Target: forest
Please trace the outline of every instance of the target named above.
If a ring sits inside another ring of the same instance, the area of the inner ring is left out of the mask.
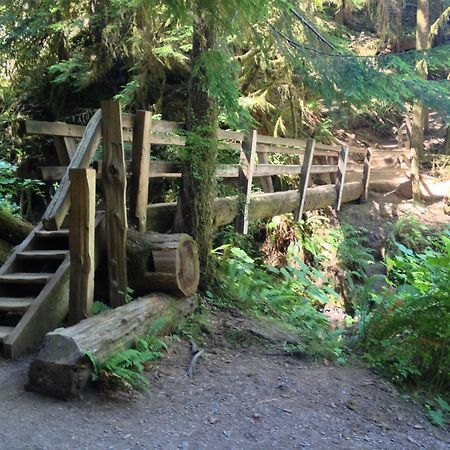
[[[30,423],[17,438],[10,433],[1,438],[0,447],[21,449],[28,440],[39,448],[123,448],[122,432],[145,448],[447,448],[450,436],[450,0],[78,0],[3,0],[0,5],[0,356],[0,378],[5,386],[3,401],[17,402],[18,415],[40,405],[41,396],[20,398],[23,389],[73,401],[72,422],[82,427],[81,416],[108,409],[105,418],[95,418],[101,430],[91,430],[70,445],[71,420],[58,419],[66,442],[61,445],[48,423],[43,424],[46,437],[34,436]],[[147,407],[154,417],[152,440],[143,442]],[[245,407],[251,412],[249,423],[269,426],[265,432],[245,432]],[[118,431],[111,425],[123,412],[127,426]],[[220,406],[206,394],[211,391],[223,400]],[[281,387],[273,393],[264,391],[271,383]],[[10,383],[13,370],[25,375]],[[44,404],[48,414],[55,414],[54,404]],[[18,417],[0,417],[11,426]],[[198,422],[189,436],[183,430]]]

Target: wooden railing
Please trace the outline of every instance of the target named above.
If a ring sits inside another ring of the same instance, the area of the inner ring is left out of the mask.
[[[361,200],[367,200],[370,166],[371,152],[364,148],[325,144],[297,139],[273,137],[258,134],[253,130],[247,133],[224,130],[218,130],[219,148],[232,148],[240,155],[238,164],[218,164],[216,174],[218,178],[237,178],[239,190],[243,199],[242,212],[236,221],[238,230],[246,234],[248,226],[248,205],[255,178],[258,178],[265,194],[274,192],[272,176],[299,175],[298,188],[301,200],[295,211],[296,220],[301,220],[303,210],[304,197],[314,175],[328,175],[329,182],[335,184],[337,194],[336,209],[340,208],[346,172],[350,170],[358,170],[362,173],[363,193]],[[183,123],[151,119],[149,112],[140,111],[136,114],[121,114],[121,138],[123,142],[133,144],[131,161],[125,162],[125,174],[131,178],[130,203],[130,218],[140,230],[145,230],[145,216],[148,193],[144,188],[148,183],[148,178],[181,178],[180,165],[174,162],[150,160],[150,145],[185,146],[186,138],[181,134],[185,128]],[[41,167],[43,180],[62,180],[59,188],[43,217],[44,225],[47,229],[59,229],[70,205],[69,190],[68,168],[80,168],[89,166],[101,139],[101,111],[99,110],[86,127],[59,122],[55,123],[48,122],[26,121],[26,129],[29,134],[54,135],[61,164],[70,159],[70,166]],[[270,154],[284,154],[299,158],[299,164],[270,164]],[[105,163],[98,160],[95,164],[97,176],[104,178]],[[76,140],[81,139],[73,154]],[[359,161],[347,162],[355,158]]]

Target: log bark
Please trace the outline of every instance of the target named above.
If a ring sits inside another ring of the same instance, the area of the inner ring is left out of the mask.
[[[250,197],[249,216],[250,220],[269,218],[279,214],[291,212],[297,207],[300,199],[298,191],[286,191],[264,194],[255,194]],[[147,212],[149,230],[165,231],[169,230],[175,214],[176,203],[161,203],[157,204],[149,205]],[[307,189],[305,202],[304,211],[309,211],[324,208],[335,204],[337,197],[334,185],[326,185]],[[224,197],[222,198],[216,198],[214,204],[214,216],[213,227],[216,228],[233,222],[238,213],[238,197]],[[362,182],[350,182],[344,184],[342,196],[342,203],[353,201],[358,199],[362,193]]]
[[[153,291],[164,291],[180,296],[189,296],[196,292],[199,282],[200,271],[197,245],[193,238],[186,234],[170,234],[148,233],[142,234],[129,230],[127,239],[128,277],[129,285],[137,295],[143,295]]]
[[[13,245],[17,245],[21,243],[33,229],[33,226],[30,224],[14,217],[6,212],[0,208],[0,235],[2,240],[9,244]]]
[[[195,310],[197,303],[196,297],[184,298],[175,298],[165,294],[155,293],[119,307],[88,318],[73,327],[61,328],[47,334],[44,340],[43,347],[35,360],[31,363],[29,371],[29,380],[25,389],[58,398],[66,399],[77,396],[90,385],[93,367],[87,356],[87,352],[100,363],[116,352],[132,347],[137,338],[147,336],[151,327],[162,324],[154,334],[163,335],[172,332],[183,318]]]

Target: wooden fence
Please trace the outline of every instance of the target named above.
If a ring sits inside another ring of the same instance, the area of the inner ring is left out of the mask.
[[[149,111],[139,111],[135,114],[122,114],[118,102],[102,102],[102,109],[96,112],[86,127],[62,123],[26,121],[27,133],[54,136],[60,167],[42,167],[42,175],[45,180],[62,180],[43,217],[43,225],[48,231],[61,229],[71,205],[77,212],[70,215],[70,255],[71,261],[70,317],[73,324],[86,316],[92,302],[95,264],[94,263],[95,177],[101,177],[105,207],[106,244],[108,255],[109,295],[112,307],[125,303],[127,292],[126,244],[129,219],[140,232],[148,229],[147,212],[153,212],[149,222],[153,222],[157,210],[163,216],[173,205],[166,204],[151,210],[148,204],[148,187],[150,178],[181,178],[180,168],[177,163],[151,160],[151,145],[185,146],[184,124],[152,119]],[[300,220],[304,211],[332,205],[338,210],[343,202],[359,198],[362,202],[367,199],[372,154],[370,149],[353,148],[343,145],[328,145],[309,140],[282,138],[260,135],[254,130],[244,133],[222,130],[218,130],[219,148],[232,148],[240,159],[234,164],[222,164],[217,167],[216,177],[226,179],[235,178],[240,196],[216,199],[215,206],[216,215],[215,226],[235,220],[237,232],[247,233],[250,217],[269,217],[279,212],[294,211],[296,220]],[[298,191],[274,192],[272,176],[299,175]],[[270,154],[283,154],[298,158],[298,164],[271,164]],[[102,160],[96,163],[96,174],[89,167],[100,143],[103,149]],[[358,181],[346,184],[346,175],[350,171],[357,173]],[[313,176],[319,176],[327,186],[312,187]],[[132,143],[131,160],[127,162],[124,143]],[[264,193],[255,195],[252,191],[257,178]],[[129,200],[127,209],[127,178],[130,178]],[[255,213],[253,202],[264,207]]]

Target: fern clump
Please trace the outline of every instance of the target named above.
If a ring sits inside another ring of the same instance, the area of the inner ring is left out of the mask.
[[[397,253],[387,259],[388,280],[393,288],[377,300],[378,305],[372,312],[367,322],[366,357],[369,362],[386,373],[396,381],[423,384],[435,391],[446,391],[449,386],[450,362],[450,230],[445,230],[439,239],[430,239],[427,248],[416,252],[401,243],[397,243]]]
[[[149,382],[144,374],[146,364],[163,356],[162,350],[168,349],[166,343],[162,340],[152,335],[144,339],[138,339],[135,344],[135,348],[122,350],[112,355],[100,364],[90,352],[85,353],[93,365],[93,372],[92,379],[99,384],[106,390],[113,388],[118,388],[126,391],[145,390],[149,390]]]

